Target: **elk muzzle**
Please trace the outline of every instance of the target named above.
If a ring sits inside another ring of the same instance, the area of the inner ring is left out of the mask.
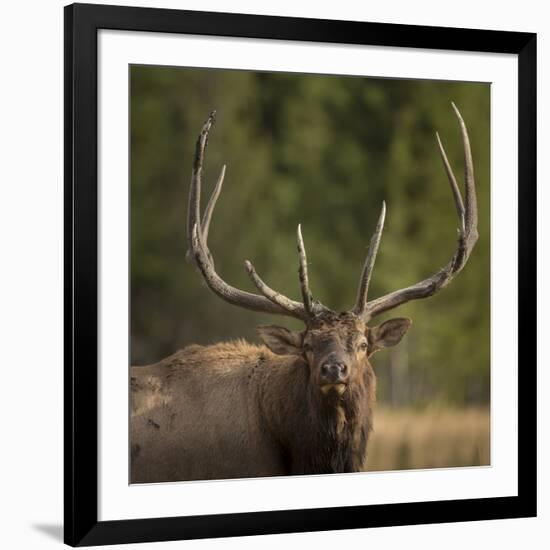
[[[321,391],[326,394],[333,390],[342,395],[346,390],[349,377],[349,369],[347,363],[343,358],[335,356],[329,356],[329,358],[322,363],[320,370],[320,383]]]

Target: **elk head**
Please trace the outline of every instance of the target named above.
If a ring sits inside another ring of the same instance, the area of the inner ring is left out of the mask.
[[[304,331],[290,331],[283,327],[271,326],[258,327],[258,333],[265,344],[274,354],[299,356],[309,365],[311,386],[321,395],[343,397],[348,388],[360,383],[369,367],[368,357],[380,349],[396,345],[407,331],[412,321],[405,318],[395,318],[373,327],[366,326],[374,317],[409,301],[429,297],[444,288],[465,265],[477,239],[477,210],[472,158],[467,130],[461,115],[456,106],[452,104],[460,126],[464,150],[465,178],[465,196],[463,200],[456,180],[439,137],[436,133],[438,147],[453,195],[459,222],[457,246],[451,260],[433,275],[416,284],[393,292],[371,301],[367,299],[369,286],[385,220],[386,208],[384,202],[368,251],[360,279],[355,304],[351,310],[341,313],[334,312],[313,298],[309,286],[306,253],[300,225],[297,231],[300,282],[302,301],[298,302],[290,299],[274,290],[263,281],[249,261],[245,262],[246,271],[260,294],[239,290],[226,283],[217,273],[207,244],[208,232],[212,214],[224,180],[225,170],[224,165],[202,219],[200,209],[201,179],[204,156],[209,133],[214,121],[215,112],[211,113],[204,125],[197,141],[189,199],[187,224],[189,252],[210,289],[222,299],[232,304],[251,310],[294,317],[304,322]]]

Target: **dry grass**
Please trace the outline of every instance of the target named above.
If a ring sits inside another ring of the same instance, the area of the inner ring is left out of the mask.
[[[378,407],[375,414],[375,430],[369,441],[366,471],[372,471],[473,466],[490,464],[490,417],[488,408],[449,409],[445,408],[429,409],[422,411]]]

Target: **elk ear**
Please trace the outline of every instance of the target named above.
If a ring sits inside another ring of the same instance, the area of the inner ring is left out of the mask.
[[[285,328],[277,326],[260,326],[256,329],[264,344],[274,353],[280,355],[296,355],[301,354],[302,338],[303,337],[301,332],[291,331]]]
[[[411,319],[405,318],[393,318],[377,326],[368,329],[367,334],[369,355],[381,349],[394,346],[399,343],[409,328],[412,322]]]

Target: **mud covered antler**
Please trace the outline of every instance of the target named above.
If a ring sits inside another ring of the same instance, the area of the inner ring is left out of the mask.
[[[465,194],[463,202],[459,187],[438,134],[436,133],[438,147],[451,188],[459,221],[458,238],[457,247],[449,263],[432,276],[414,285],[398,290],[369,302],[367,300],[368,287],[383,227],[385,212],[384,206],[374,235],[372,239],[360,282],[357,301],[353,311],[367,321],[380,314],[412,300],[426,298],[435,294],[448,285],[456,274],[460,272],[465,265],[478,238],[477,223],[478,218],[473,163],[467,128],[457,107],[452,102],[452,106],[459,123],[462,138],[464,153],[464,168]]]
[[[188,244],[189,248],[188,255],[193,258],[207,284],[214,293],[231,304],[256,311],[291,316],[306,322],[318,313],[327,309],[312,299],[308,284],[306,258],[300,227],[298,229],[298,246],[300,262],[299,273],[304,303],[294,301],[270,288],[259,276],[250,262],[245,262],[247,272],[261,295],[255,294],[232,287],[221,278],[215,270],[213,258],[207,244],[208,233],[213,211],[221,190],[225,174],[225,164],[223,167],[212,195],[205,210],[204,217],[201,221],[200,204],[203,164],[209,133],[215,119],[215,111],[210,114],[204,125],[197,141],[189,197],[187,222]]]
[[[189,255],[193,258],[204,279],[213,292],[229,303],[252,310],[295,317],[307,323],[313,318],[330,310],[317,301],[313,300],[309,285],[306,254],[300,224],[297,231],[299,266],[299,277],[303,302],[294,301],[269,287],[259,276],[250,261],[245,262],[246,271],[260,294],[255,294],[232,287],[221,278],[215,270],[213,258],[207,244],[209,228],[214,208],[222,187],[225,174],[225,164],[223,167],[202,219],[200,211],[201,183],[204,159],[209,133],[214,121],[216,112],[212,112],[203,126],[197,142],[189,198],[187,224]],[[368,302],[368,290],[384,226],[386,207],[384,202],[369,248],[361,276],[355,305],[351,311],[366,322],[380,314],[412,300],[426,298],[433,295],[445,287],[464,267],[477,240],[477,208],[472,155],[466,126],[459,111],[453,103],[453,108],[458,120],[462,137],[464,153],[465,195],[463,200],[457,182],[438,134],[436,133],[437,142],[443,163],[452,191],[459,222],[457,247],[449,263],[432,276],[416,284],[393,292]]]

